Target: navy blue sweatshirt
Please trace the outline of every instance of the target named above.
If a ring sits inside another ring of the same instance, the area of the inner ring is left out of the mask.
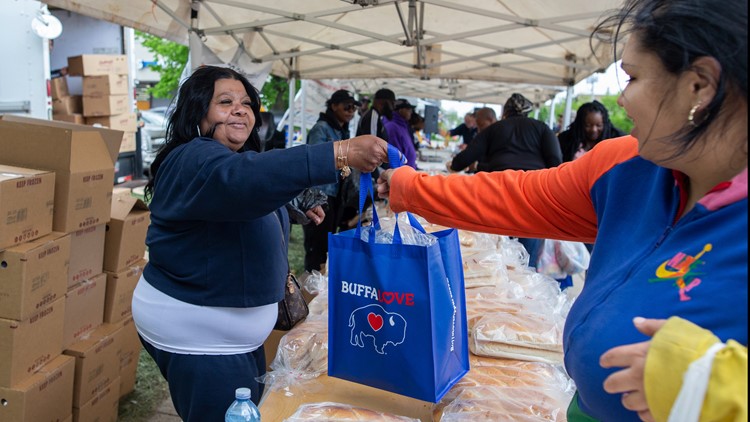
[[[149,262],[144,271],[144,278],[157,289],[174,298],[194,305],[229,307],[253,307],[279,302],[283,297],[283,288],[288,268],[287,249],[289,226],[284,205],[307,187],[335,182],[337,175],[331,144],[303,146],[261,153],[251,152],[236,153],[213,139],[197,138],[171,152],[163,162],[155,179],[153,199],[150,204],[151,221],[146,240],[149,250]]]

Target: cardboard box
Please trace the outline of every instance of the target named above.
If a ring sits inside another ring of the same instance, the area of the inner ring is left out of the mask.
[[[276,421],[284,420],[293,414],[301,404],[319,402],[336,402],[349,404],[382,412],[386,412],[418,419],[424,422],[432,422],[433,403],[423,401],[348,381],[322,375],[314,380],[321,387],[313,389],[296,388],[292,387],[291,394],[283,390],[267,390],[259,408],[263,420]]]
[[[85,119],[82,113],[75,113],[73,114],[53,114],[53,120],[78,124],[85,124]]]
[[[52,231],[52,219],[54,208],[55,173],[49,171],[28,169],[26,168],[9,166],[0,164],[0,250],[46,235]]]
[[[80,282],[86,280],[103,272],[103,263],[106,232],[106,224],[99,224],[99,225],[86,228],[71,233],[71,248],[67,282],[68,289]]]
[[[90,76],[112,74],[128,74],[127,57],[124,55],[113,55],[88,54],[71,57],[68,57],[68,75],[73,76]]]
[[[62,98],[70,95],[67,82],[67,77],[63,76],[51,78],[50,82],[51,96],[53,100]]]
[[[104,96],[83,96],[83,114],[85,117],[94,116],[108,116],[126,113],[130,110],[132,105],[130,98],[126,95],[108,95]]]
[[[136,132],[124,132],[123,136],[123,140],[120,149],[120,153],[128,152],[132,152],[136,150]]]
[[[66,306],[63,341],[63,348],[67,348],[76,342],[84,338],[103,323],[104,303],[106,292],[106,275],[102,273],[88,280],[84,280],[68,290],[66,294]]]
[[[143,259],[146,247],[145,243],[147,231],[150,223],[150,212],[147,205],[141,200],[132,196],[113,197],[111,209],[110,220],[106,225],[106,231],[104,251],[104,270],[112,272],[119,272]]]
[[[0,262],[3,266],[0,270],[0,318],[16,320],[23,320],[41,308],[63,297],[67,289],[67,270],[70,253],[70,236],[63,233],[54,232],[49,235],[0,252]]]
[[[86,124],[92,125],[96,125],[98,124],[104,127],[116,130],[120,130],[126,132],[136,132],[138,123],[136,113],[126,113],[109,116],[99,116],[87,117],[85,118]]]
[[[116,422],[118,418],[119,396],[119,389],[120,381],[118,377],[105,387],[90,400],[79,407],[73,407],[73,422]]]
[[[21,321],[5,319],[0,319],[0,386],[9,387],[17,384],[30,377],[46,364],[62,352],[62,339],[65,310],[65,298],[61,298],[51,304],[41,309],[27,319]]]
[[[0,422],[45,422],[66,420],[71,414],[75,363],[75,359],[69,356],[59,355],[53,359],[28,379],[11,387],[0,387],[0,401],[2,405],[0,409]]]
[[[75,357],[76,361],[73,401],[73,407],[79,408],[103,391],[119,376],[120,367],[117,352],[117,346],[115,334],[120,328],[118,325],[104,324],[92,332],[84,339],[75,343],[66,349],[63,353]],[[119,379],[116,387],[119,391]]]
[[[84,76],[82,83],[83,96],[98,96],[117,95],[128,94],[128,75],[106,74],[107,75],[91,76]]]
[[[132,307],[131,303],[134,290],[140,278],[147,261],[143,259],[117,273],[106,272],[106,293],[104,311],[104,322],[111,323],[117,323],[132,315],[131,311]]]
[[[138,363],[142,347],[132,317],[129,317],[117,324],[121,327],[117,332],[118,352],[117,352],[120,363],[120,398],[124,397],[134,391],[136,379]]]
[[[53,114],[74,114],[83,112],[83,97],[79,95],[70,95],[61,97],[52,101]]]
[[[55,171],[55,192],[53,230],[65,233],[108,222],[111,209],[111,198],[114,175],[114,165],[117,160],[123,132],[82,125],[36,119],[11,115],[2,115],[0,119],[0,161],[6,164],[24,167],[38,168]]]

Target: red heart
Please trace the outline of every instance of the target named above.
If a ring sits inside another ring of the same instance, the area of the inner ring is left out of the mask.
[[[367,317],[368,321],[368,322],[373,330],[377,332],[378,331],[382,328],[383,324],[383,317],[374,313],[370,312]]]

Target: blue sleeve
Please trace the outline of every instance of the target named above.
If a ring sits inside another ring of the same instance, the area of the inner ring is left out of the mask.
[[[160,168],[155,180],[154,196],[151,205],[152,214],[167,220],[234,221],[246,221],[263,216],[283,206],[307,187],[336,182],[336,173],[332,146],[328,144],[311,146],[303,145],[287,149],[276,149],[262,153],[251,152],[235,153],[216,142],[197,139],[172,151]]]

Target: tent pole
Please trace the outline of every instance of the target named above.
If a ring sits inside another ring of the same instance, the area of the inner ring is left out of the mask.
[[[574,88],[573,85],[569,85],[566,89],[566,99],[564,112],[563,119],[563,128],[567,128],[569,126],[572,107],[573,93]]]
[[[306,91],[307,93],[306,84],[307,80],[301,80],[301,86],[300,90],[301,98],[301,108],[300,112],[301,128],[301,134],[300,138],[303,143],[306,143],[307,132],[306,123]]]
[[[548,125],[550,129],[554,128],[555,118],[555,111],[556,99],[557,95],[553,95],[551,99],[548,118]]]
[[[295,118],[294,102],[296,94],[295,90],[296,88],[296,78],[293,72],[289,79],[289,105],[288,109],[289,113],[287,121],[287,141],[286,148],[290,148],[292,146],[294,134],[294,116]]]

